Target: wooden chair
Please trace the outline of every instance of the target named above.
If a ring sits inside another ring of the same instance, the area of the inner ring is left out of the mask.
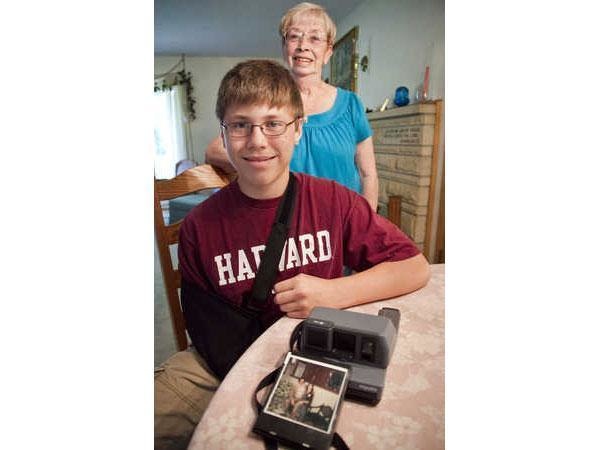
[[[180,302],[179,291],[181,280],[181,276],[177,268],[174,268],[170,250],[171,245],[178,244],[179,236],[179,231],[182,221],[171,224],[165,224],[161,202],[179,197],[203,190],[221,188],[227,185],[233,178],[216,168],[207,164],[202,164],[186,170],[171,180],[154,180],[154,214],[155,232],[165,289],[168,301],[172,324],[178,351],[184,350],[188,345],[188,340],[185,329],[185,324]]]
[[[402,201],[402,197],[398,195],[390,195],[388,198],[388,219],[393,223],[399,228],[401,228],[401,217]]]

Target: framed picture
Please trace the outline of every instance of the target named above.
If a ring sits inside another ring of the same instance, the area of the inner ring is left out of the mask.
[[[351,91],[356,92],[357,86],[358,64],[358,56],[356,53],[356,49],[358,37],[358,26],[356,26],[334,44],[331,62],[330,84]]]

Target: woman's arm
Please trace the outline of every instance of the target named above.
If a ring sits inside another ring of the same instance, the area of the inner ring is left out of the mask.
[[[221,137],[218,136],[210,142],[207,147],[205,151],[205,162],[212,165],[220,168],[229,174],[235,172],[235,168],[231,164],[223,144]]]
[[[357,144],[357,148],[355,157],[355,161],[358,168],[362,183],[363,195],[366,199],[373,210],[377,212],[379,182],[378,182],[372,137],[370,137]]]

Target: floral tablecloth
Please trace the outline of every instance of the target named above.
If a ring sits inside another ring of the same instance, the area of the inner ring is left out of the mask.
[[[444,448],[444,294],[445,285],[444,265],[431,265],[432,276],[427,286],[416,292],[394,299],[353,307],[353,311],[375,314],[384,306],[398,308],[401,313],[399,336],[387,373],[384,391],[380,403],[374,407],[344,400],[336,429],[351,449],[391,449],[432,450]],[[251,432],[256,416],[252,403],[252,396],[259,381],[281,363],[288,350],[290,333],[300,320],[283,317],[264,333],[248,350],[226,377],[210,404],[202,420],[198,425],[189,446],[189,450],[210,449],[264,449],[263,441]]]

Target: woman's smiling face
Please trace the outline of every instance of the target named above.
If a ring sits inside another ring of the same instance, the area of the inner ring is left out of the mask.
[[[304,14],[298,14],[293,20],[287,32],[283,47],[283,55],[295,78],[315,74],[321,79],[322,68],[329,60],[332,54],[332,45],[328,41],[326,28],[323,20],[314,16],[313,14],[308,13]]]

